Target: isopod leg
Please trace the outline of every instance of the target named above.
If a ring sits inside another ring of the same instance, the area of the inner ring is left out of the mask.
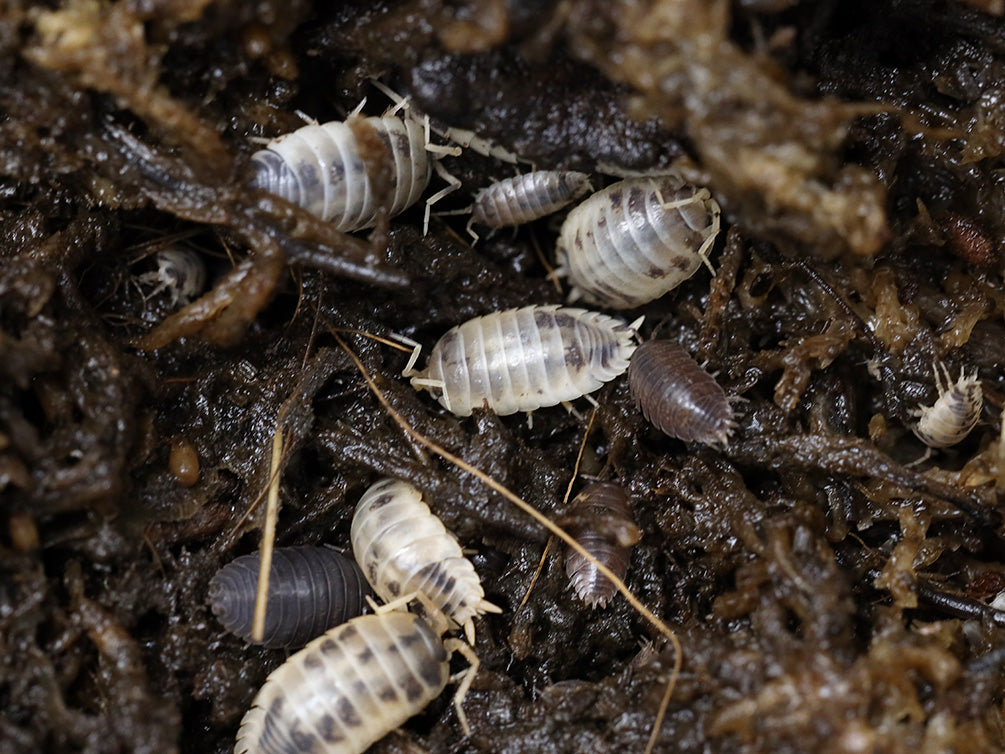
[[[451,677],[450,682],[460,681],[454,696],[454,704],[458,718],[465,736],[470,736],[471,732],[463,708],[463,701],[467,694],[480,666],[480,660],[472,648],[458,639],[449,639],[444,642],[445,649],[451,652],[460,652],[469,663],[469,668]]]
[[[432,205],[451,193],[461,187],[461,181],[446,170],[438,161],[434,161],[433,166],[438,175],[449,184],[426,200],[426,204],[424,218],[424,227],[423,234],[428,233],[428,228],[431,209]]]
[[[395,333],[391,333],[390,338],[404,345],[414,348],[407,363],[401,374],[402,377],[409,377],[415,373],[414,366],[421,352],[421,344],[406,336]]]

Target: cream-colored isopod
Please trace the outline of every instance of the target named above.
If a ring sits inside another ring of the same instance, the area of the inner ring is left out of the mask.
[[[474,617],[485,612],[501,612],[500,608],[485,600],[483,588],[471,562],[465,557],[457,540],[431,511],[416,488],[404,481],[385,478],[368,488],[358,503],[351,525],[350,537],[354,556],[374,591],[387,603],[412,593],[421,593],[440,611],[464,629],[469,642],[474,642]]]
[[[358,754],[421,710],[441,693],[449,679],[449,653],[464,643],[452,638],[444,641],[433,627],[415,614],[403,612],[384,612],[373,615],[359,616],[324,633],[270,674],[241,722],[234,754]],[[465,652],[473,664],[454,699],[461,725],[468,732],[460,701],[477,667],[477,658]]]
[[[624,372],[637,345],[635,341],[636,324],[628,325],[619,319],[587,310],[549,305],[506,310],[475,318],[453,328],[441,337],[432,350],[425,370],[416,373],[412,368],[418,356],[417,349],[403,372],[417,390],[428,389],[445,408],[459,416],[469,416],[475,408],[486,406],[500,416],[564,403],[587,395]]]
[[[943,386],[938,369],[934,363],[933,368],[938,397],[934,404],[929,407],[922,406],[917,413],[919,420],[912,429],[916,436],[931,448],[945,448],[960,442],[970,433],[979,421],[983,405],[983,395],[981,383],[976,372],[968,377],[961,368],[959,380],[953,382],[947,368],[942,364],[945,381]]]
[[[570,303],[581,298],[591,303],[613,309],[631,309],[658,298],[691,277],[704,262],[714,274],[708,254],[720,227],[720,208],[707,189],[693,186],[673,173],[655,176],[627,178],[591,195],[571,211],[563,224],[557,246],[558,272],[567,276],[571,286]]]

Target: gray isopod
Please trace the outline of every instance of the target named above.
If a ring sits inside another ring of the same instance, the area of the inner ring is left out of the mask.
[[[365,608],[365,597],[371,592],[358,566],[351,560],[331,549],[323,547],[298,546],[275,549],[272,556],[262,644],[271,647],[290,647],[301,646],[330,628],[362,613]],[[210,582],[209,599],[214,613],[226,628],[251,643],[252,622],[259,577],[260,553],[253,553],[239,557],[219,570]]]
[[[469,730],[460,703],[477,669],[477,660],[458,639],[443,640],[440,633],[416,615],[394,611],[356,617],[320,636],[270,674],[242,721],[234,750],[235,754],[358,754],[421,710],[441,693],[450,678],[449,659],[451,651],[461,650],[472,663],[454,701],[462,727]]]
[[[467,227],[470,233],[473,223],[495,228],[514,226],[525,224],[555,212],[592,189],[588,175],[574,171],[542,170],[515,176],[490,185],[480,190],[475,197],[472,215]]]
[[[385,478],[368,488],[358,503],[351,525],[350,537],[354,555],[374,591],[387,602],[414,593],[421,593],[440,611],[463,628],[470,641],[474,638],[473,618],[484,612],[501,612],[499,608],[485,600],[483,588],[471,562],[465,557],[458,542],[431,511],[416,488],[404,481]]]
[[[627,495],[620,485],[610,482],[597,482],[584,489],[572,502],[570,512],[578,517],[564,527],[590,553],[623,580],[627,571],[631,548],[642,536],[633,519]],[[594,564],[569,547],[565,559],[566,571],[577,596],[592,607],[604,607],[617,591],[615,584],[601,574]]]
[[[566,275],[572,287],[570,302],[582,298],[592,303],[614,309],[630,309],[656,299],[691,277],[703,262],[714,272],[707,256],[720,227],[720,208],[707,189],[694,187],[673,173],[658,176],[628,178],[593,194],[571,211],[563,224],[557,246],[559,272]]]
[[[459,416],[469,416],[474,409],[485,405],[500,416],[559,404],[587,395],[624,372],[635,349],[635,325],[626,325],[622,320],[587,310],[549,305],[522,307],[478,317],[453,328],[443,335],[432,350],[425,370],[416,373],[412,368],[418,356],[417,348],[403,373],[415,389],[428,389],[445,408]]]
[[[413,119],[387,115],[380,117],[363,117],[353,114],[346,120],[306,126],[270,141],[266,148],[253,154],[251,159],[255,171],[253,185],[290,201],[324,220],[332,222],[338,230],[348,232],[374,226],[380,206],[380,197],[374,196],[374,178],[367,169],[364,153],[372,154],[373,149],[364,147],[378,139],[386,147],[392,165],[390,215],[396,215],[417,201],[428,185],[435,162],[429,152],[457,152],[451,149],[430,144],[424,126]],[[459,184],[454,178],[452,185],[430,198],[426,206],[434,202]]]
[[[913,428],[914,434],[928,446],[932,448],[942,448],[951,446],[963,440],[972,430],[979,420],[983,405],[983,394],[981,384],[976,371],[970,376],[966,376],[962,370],[959,378],[954,384],[946,367],[942,365],[945,381],[943,386],[937,367],[933,363],[933,369],[938,395],[936,402],[931,407],[921,407],[918,412],[919,420]]]

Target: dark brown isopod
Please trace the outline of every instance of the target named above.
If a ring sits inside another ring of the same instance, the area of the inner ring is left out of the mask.
[[[626,493],[619,485],[609,482],[598,482],[584,489],[573,501],[570,508],[571,521],[566,524],[566,529],[592,555],[622,579],[627,571],[631,548],[641,537],[641,533],[634,522]],[[570,548],[565,555],[566,572],[577,595],[592,607],[606,607],[606,602],[616,594],[616,587],[589,560]]]
[[[725,445],[735,425],[732,411],[725,393],[715,380],[682,349],[666,341],[648,341],[637,348],[631,360],[628,372],[631,392],[646,419],[669,436],[686,441],[695,441],[711,445]]]
[[[270,570],[268,595],[262,644],[271,647],[292,647],[301,646],[333,627],[361,614],[366,606],[365,595],[372,594],[359,567],[350,559],[329,548],[305,546],[275,548]],[[219,570],[210,581],[209,600],[214,613],[228,630],[250,642],[260,563],[260,553],[253,553],[238,558]]]

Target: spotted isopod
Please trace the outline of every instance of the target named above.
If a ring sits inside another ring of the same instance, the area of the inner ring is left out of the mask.
[[[471,664],[454,700],[460,722],[467,734],[467,722],[460,704],[478,666],[478,660],[459,639],[441,639],[445,622],[436,628],[412,613],[392,611],[356,617],[315,639],[269,675],[242,721],[234,750],[235,754],[292,754],[302,752],[317,754],[358,754],[424,708],[441,693],[449,680],[449,656],[454,650],[463,652]]]
[[[556,405],[587,395],[624,372],[635,347],[635,325],[626,325],[622,320],[586,310],[548,305],[507,310],[475,318],[451,329],[441,337],[432,350],[425,370],[416,373],[412,368],[418,357],[418,347],[403,372],[416,390],[428,389],[446,409],[459,416],[467,416],[484,405],[500,416]]]
[[[351,560],[331,549],[323,547],[298,546],[275,549],[272,556],[262,644],[271,647],[300,647],[329,628],[363,613],[365,606],[365,597],[371,592],[358,566]],[[226,629],[251,643],[252,624],[259,577],[260,553],[254,553],[239,557],[219,570],[210,581],[209,600],[214,613]]]
[[[572,288],[570,302],[582,298],[589,302],[614,309],[630,309],[656,299],[690,278],[704,262],[713,271],[708,254],[720,227],[720,208],[707,189],[694,187],[673,173],[658,176],[627,178],[590,196],[571,211],[563,224],[557,246],[558,272],[567,275]]]
[[[381,205],[374,193],[375,177],[368,171],[364,155],[368,150],[364,146],[376,137],[387,149],[392,163],[390,217],[398,214],[418,200],[428,185],[433,167],[452,185],[427,200],[427,223],[428,206],[460,184],[439,168],[429,152],[456,153],[454,149],[429,144],[427,130],[417,120],[389,115],[378,117],[363,117],[353,114],[347,120],[308,125],[273,140],[251,156],[254,172],[253,185],[290,201],[324,220],[332,222],[338,230],[348,232],[374,226]]]
[[[633,356],[629,370],[629,388],[645,418],[669,436],[686,441],[695,441],[711,445],[726,445],[730,434],[734,428],[733,413],[725,393],[715,380],[682,349],[666,341],[651,340],[640,345]]]
[[[954,384],[946,367],[942,365],[945,381],[943,386],[937,366],[933,363],[933,370],[938,397],[935,403],[929,407],[921,406],[917,413],[919,420],[913,428],[913,432],[923,443],[932,448],[944,448],[962,441],[972,430],[979,420],[983,404],[983,394],[981,384],[976,371],[970,376],[966,376],[962,369],[959,378]]]
[[[465,557],[458,542],[431,511],[416,488],[404,481],[385,478],[371,486],[360,499],[351,524],[350,537],[354,555],[374,591],[387,602],[412,593],[421,593],[440,611],[463,628],[470,641],[474,638],[473,618],[484,612],[502,612],[499,608],[485,600],[483,588],[471,562]]]
[[[642,536],[633,519],[627,495],[619,484],[608,482],[597,482],[584,489],[572,502],[570,514],[578,517],[564,527],[592,555],[622,580],[627,572],[631,548]],[[601,574],[594,564],[570,547],[565,556],[566,572],[578,597],[592,607],[604,607],[617,591],[615,584]]]
[[[519,175],[500,181],[482,189],[476,195],[468,230],[473,236],[472,225],[477,224],[497,228],[521,225],[546,216],[560,209],[592,189],[588,175],[574,171],[543,170]]]

